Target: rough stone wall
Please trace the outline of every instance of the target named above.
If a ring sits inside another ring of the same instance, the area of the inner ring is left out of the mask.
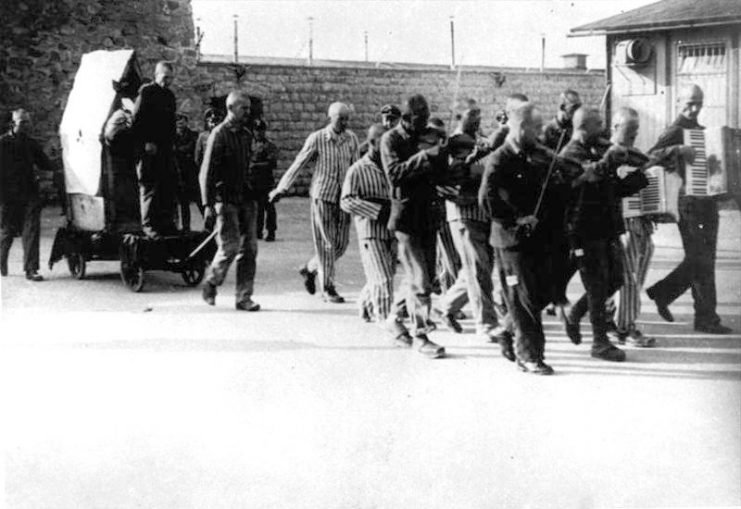
[[[151,76],[154,62],[164,59],[173,61],[180,69],[181,85],[188,83],[187,74],[195,71],[196,54],[193,48],[194,28],[190,0],[0,0],[0,126],[4,132],[12,110],[22,107],[31,111],[34,123],[34,136],[43,142],[47,153],[57,165],[61,167],[58,127],[82,54],[99,49],[136,48],[144,76]],[[42,175],[42,189],[47,198],[54,196],[51,175]]]
[[[24,107],[32,113],[37,137],[56,164],[61,167],[58,127],[82,54],[99,49],[135,48],[144,76],[152,76],[154,62],[163,59],[173,61],[176,67],[176,80],[173,87],[181,111],[190,114],[191,128],[200,129],[202,114],[211,97],[225,94],[237,85],[263,98],[265,115],[270,130],[269,134],[282,151],[276,178],[288,167],[309,133],[325,124],[327,106],[336,99],[352,104],[355,110],[350,126],[362,140],[366,127],[378,119],[377,112],[384,103],[400,103],[409,93],[418,92],[427,96],[434,114],[450,122],[452,96],[475,98],[484,110],[484,130],[492,127],[494,114],[501,107],[506,96],[513,92],[523,92],[542,105],[547,117],[555,110],[559,92],[568,87],[579,90],[587,103],[598,104],[604,89],[604,75],[567,71],[548,71],[543,74],[514,69],[497,71],[464,70],[457,86],[457,73],[447,70],[349,68],[264,65],[197,64],[193,46],[194,30],[190,0],[0,0],[0,126],[3,130],[13,109]],[[292,190],[296,194],[307,193],[310,173],[305,171]],[[42,188],[47,198],[55,198],[52,175],[43,175]]]
[[[525,93],[542,107],[547,120],[556,112],[560,93],[567,88],[579,90],[585,104],[598,106],[605,90],[605,74],[565,70],[553,70],[542,73],[519,69],[487,70],[463,70],[459,81],[457,72],[446,70],[388,69],[253,65],[240,65],[201,63],[197,67],[187,100],[192,125],[196,127],[205,103],[211,95],[221,95],[238,86],[263,98],[265,118],[269,126],[268,135],[281,149],[276,178],[287,169],[309,133],[326,125],[326,109],[332,101],[343,101],[352,105],[355,112],[351,119],[351,127],[362,141],[368,125],[380,120],[378,112],[385,103],[400,104],[406,96],[417,92],[426,95],[433,113],[449,124],[453,107],[453,98],[457,96],[459,104],[467,98],[475,99],[483,110],[482,128],[488,133],[496,124],[494,117],[497,111],[501,110],[508,95],[515,92]],[[307,171],[299,177],[291,192],[295,194],[307,194],[311,172]]]

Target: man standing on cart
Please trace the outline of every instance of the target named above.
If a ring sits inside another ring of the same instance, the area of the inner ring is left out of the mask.
[[[137,170],[139,180],[142,229],[146,236],[153,238],[174,233],[178,178],[173,149],[176,131],[176,103],[174,94],[170,89],[173,79],[173,67],[169,62],[159,61],[155,69],[155,81],[141,87],[133,112],[132,125],[139,155]]]
[[[216,238],[218,249],[208,270],[202,293],[203,299],[210,305],[214,305],[218,287],[223,283],[231,263],[236,259],[236,310],[258,311],[261,307],[251,299],[256,269],[257,243],[256,226],[259,193],[255,174],[250,165],[251,134],[246,125],[250,109],[249,95],[241,91],[232,91],[226,99],[227,117],[223,122],[214,128],[209,137],[199,175],[206,222],[210,222],[215,217]]]

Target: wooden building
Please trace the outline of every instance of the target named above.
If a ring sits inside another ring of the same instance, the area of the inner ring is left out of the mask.
[[[704,108],[700,115],[700,123],[714,130],[726,126],[738,128],[741,118],[739,45],[741,36],[741,0],[664,0],[605,19],[573,28],[570,36],[606,36],[607,66],[607,81],[611,86],[607,103],[608,113],[624,106],[634,107],[640,113],[641,127],[636,147],[645,150],[652,146],[662,131],[678,114],[677,94],[685,84],[695,83],[705,91]]]

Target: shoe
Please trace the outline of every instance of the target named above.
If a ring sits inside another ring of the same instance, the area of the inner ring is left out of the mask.
[[[629,336],[629,332],[624,330],[617,330],[611,335],[613,335],[617,343],[621,345],[625,345],[628,337]]]
[[[345,299],[337,293],[333,286],[328,286],[323,293],[323,298],[325,302],[336,303],[344,303]]]
[[[367,323],[369,323],[373,320],[370,312],[366,305],[362,305],[359,311],[359,315],[362,320]]]
[[[519,369],[524,372],[530,374],[542,375],[546,376],[555,374],[553,368],[541,360],[532,362],[524,362],[518,359],[516,362]]]
[[[650,348],[656,346],[656,341],[654,337],[644,336],[638,329],[633,329],[626,334],[627,343],[635,347],[644,348]]]
[[[39,282],[44,280],[44,279],[41,275],[36,272],[27,272],[25,276],[26,279],[33,282]]]
[[[459,310],[454,315],[455,319],[458,320],[464,320],[467,318],[465,313],[463,311]]]
[[[591,357],[614,362],[623,362],[626,358],[625,352],[617,347],[607,340],[592,344],[591,353]]]
[[[316,272],[309,271],[309,269],[305,266],[299,270],[299,274],[304,278],[304,285],[306,290],[309,294],[314,295],[316,291],[316,281],[315,283],[316,276]]]
[[[440,358],[445,356],[445,348],[429,340],[426,335],[418,335],[416,338],[419,344],[418,351],[422,354],[430,358]]]
[[[699,325],[695,325],[695,331],[707,333],[712,334],[728,334],[734,331],[730,328],[718,323],[719,324]]]
[[[513,347],[513,339],[512,335],[509,331],[505,331],[505,332],[500,338],[499,342],[501,355],[506,359],[511,362],[515,362],[516,358]]]
[[[550,304],[545,308],[546,315],[551,316],[556,316],[556,305],[552,304]]]
[[[235,303],[235,310],[254,312],[258,311],[262,308],[259,304],[251,300],[243,301]]]
[[[582,341],[582,338],[580,330],[580,323],[569,320],[565,322],[565,330],[566,334],[574,345],[580,345]]]
[[[8,275],[8,269],[6,265],[4,265],[0,267],[0,276],[5,277]]]
[[[214,285],[209,282],[205,282],[202,289],[202,297],[205,302],[209,305],[214,306],[215,304],[215,299],[217,294],[217,290],[215,285]]]
[[[486,342],[493,343],[499,343],[503,340],[507,340],[506,336],[511,335],[505,326],[499,325],[484,332]]]
[[[454,313],[444,313],[438,310],[436,311],[444,325],[453,332],[459,334],[463,332],[463,328],[457,320]]]
[[[275,233],[273,232],[269,232],[265,238],[265,241],[268,242],[273,242],[276,240]]]
[[[403,332],[394,337],[393,343],[397,347],[404,348],[408,348],[412,347],[413,343],[413,339],[408,332]]]
[[[649,298],[655,302],[657,310],[657,312],[661,318],[668,322],[674,322],[674,318],[671,312],[668,307],[669,303],[658,298],[652,290],[653,289],[648,289],[646,292]]]

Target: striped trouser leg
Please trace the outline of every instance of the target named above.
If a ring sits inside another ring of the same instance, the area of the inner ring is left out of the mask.
[[[366,279],[365,291],[368,299],[375,313],[376,321],[381,322],[387,319],[393,306],[393,283],[395,271],[395,258],[393,252],[392,240],[369,238],[371,239],[359,239],[360,255]]]
[[[461,261],[457,251],[450,227],[447,222],[443,222],[437,233],[437,265],[436,270],[441,287],[442,292],[447,291],[455,282],[461,266]]]
[[[640,313],[640,294],[644,284],[654,249],[651,233],[647,231],[641,234],[629,231],[621,237],[623,251],[623,286],[620,291],[617,326],[619,330],[626,332],[635,327],[635,323]]]
[[[335,262],[346,250],[349,239],[349,228],[350,220],[349,215],[340,209],[339,204],[322,200],[312,199],[311,204],[312,234],[315,251],[315,257],[307,266],[312,270],[317,270],[319,274],[319,289],[323,292],[330,287],[334,287]]]

